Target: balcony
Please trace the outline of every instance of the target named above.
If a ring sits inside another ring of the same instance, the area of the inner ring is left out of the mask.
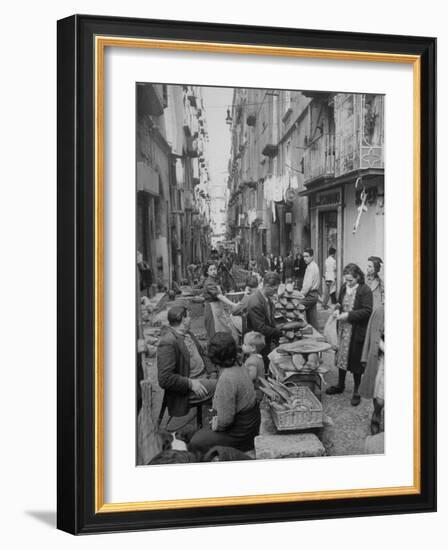
[[[197,108],[197,99],[193,91],[191,91],[187,96],[190,103],[193,108]]]
[[[188,190],[184,190],[183,203],[183,208],[186,210],[192,210],[194,205],[194,201],[192,192]]]
[[[270,143],[269,143],[264,146],[264,147],[262,151],[262,155],[271,158],[277,156],[278,152],[278,145]]]
[[[336,143],[335,168],[335,177],[341,176],[356,170],[376,169],[380,170],[384,168],[384,96],[372,94],[337,94],[334,99],[335,109],[335,121],[337,138]]]
[[[253,111],[249,113],[248,114],[246,120],[246,124],[251,127],[254,127],[256,124],[256,113],[257,112]]]
[[[335,134],[322,134],[311,142],[306,150],[305,150],[303,159],[304,167],[304,182],[306,183],[321,178],[332,177],[335,173]]]
[[[187,138],[187,148],[186,153],[188,157],[192,158],[196,158],[199,156],[198,145],[198,141],[194,139],[190,138]]]

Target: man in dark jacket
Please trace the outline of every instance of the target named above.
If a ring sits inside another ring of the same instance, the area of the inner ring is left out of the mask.
[[[284,261],[284,277],[285,281],[283,282],[292,282],[294,275],[294,259],[292,253],[293,252],[289,252]]]
[[[190,330],[191,319],[186,308],[182,306],[174,306],[168,312],[168,321],[170,326],[164,328],[157,350],[157,364],[159,385],[164,389],[169,415],[176,417],[187,415],[192,402],[206,400],[213,395],[216,384],[216,370],[204,352],[200,344]]]
[[[274,305],[271,299],[273,295],[277,292],[280,282],[280,278],[278,274],[273,272],[269,272],[264,276],[262,289],[258,289],[257,291],[250,295],[247,308],[247,330],[259,332],[264,335],[266,343],[265,347],[261,352],[264,362],[266,371],[269,364],[268,354],[270,353],[272,342],[276,342],[282,334],[281,330],[275,326],[274,311]]]

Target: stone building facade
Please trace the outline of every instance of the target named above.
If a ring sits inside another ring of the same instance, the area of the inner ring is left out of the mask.
[[[171,288],[173,281],[179,282],[186,278],[187,266],[192,263],[203,261],[210,249],[208,229],[210,222],[210,207],[207,189],[209,181],[208,168],[206,157],[207,135],[206,121],[200,87],[190,86],[137,83],[136,177],[137,199],[136,246],[152,275],[153,285],[159,288]]]
[[[258,258],[262,253],[285,256],[289,251],[300,251],[309,246],[313,248],[321,271],[330,246],[337,248],[339,281],[344,264],[355,261],[364,269],[369,255],[383,256],[384,246],[384,98],[380,95],[275,90],[235,89],[231,115],[232,141],[229,168],[228,238],[234,240],[244,261]]]

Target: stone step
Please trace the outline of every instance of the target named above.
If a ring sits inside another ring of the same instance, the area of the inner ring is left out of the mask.
[[[322,443],[316,435],[311,433],[296,434],[296,433],[288,435],[272,435],[268,434],[264,435],[260,435],[255,438],[255,455],[257,460],[264,459],[297,458],[325,456],[325,449]]]

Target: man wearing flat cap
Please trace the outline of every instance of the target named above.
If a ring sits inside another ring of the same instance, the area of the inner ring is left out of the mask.
[[[179,417],[187,414],[192,403],[205,400],[213,395],[216,385],[217,370],[208,358],[199,342],[190,331],[191,318],[186,307],[182,306],[174,306],[168,312],[168,318],[169,326],[163,328],[157,351],[157,364],[159,385],[164,389],[168,410],[170,416]]]

